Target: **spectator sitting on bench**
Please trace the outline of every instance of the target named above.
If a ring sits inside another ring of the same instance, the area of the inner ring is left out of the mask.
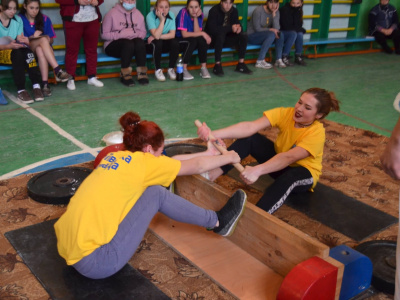
[[[207,33],[202,30],[204,16],[201,9],[201,4],[200,0],[187,0],[187,5],[179,11],[176,20],[176,36],[180,42],[187,42],[188,46],[184,54],[183,59],[184,74],[183,79],[186,80],[192,80],[194,78],[187,69],[187,66],[194,50],[198,49],[198,55],[201,66],[200,76],[205,79],[211,78],[206,66],[207,58],[207,51],[212,39]]]
[[[35,59],[34,55],[28,46],[29,42],[28,38],[23,35],[23,24],[21,18],[16,14],[18,6],[18,0],[1,0],[0,25],[0,37],[1,41],[0,46],[0,64],[11,66],[14,82],[16,85],[18,93],[18,99],[26,104],[33,103],[35,101],[43,101],[44,97],[40,87],[40,72]],[[34,101],[25,89],[25,70],[26,68],[33,87]]]
[[[52,66],[55,78],[57,82],[65,82],[73,78],[73,77],[61,69],[56,60],[52,46],[54,39],[56,36],[52,23],[49,17],[41,13],[40,8],[40,0],[25,0],[19,14],[23,22],[24,35],[29,38],[29,46],[37,58],[42,78],[42,91],[45,97],[51,96],[51,90],[48,83],[49,69],[49,64]]]
[[[239,59],[238,63],[235,69],[236,72],[247,74],[252,74],[252,71],[248,68],[244,62],[248,38],[246,33],[242,31],[242,28],[239,21],[238,10],[233,5],[234,0],[221,0],[220,3],[212,7],[209,12],[205,28],[205,32],[211,36],[212,41],[210,47],[215,48],[215,65],[213,71],[214,74],[218,76],[223,76],[224,74],[221,64],[221,56],[223,47],[234,47],[238,49]]]
[[[259,165],[253,166],[247,165],[239,176],[248,184],[254,184],[261,175],[268,174],[275,180],[267,189],[256,205],[271,214],[281,207],[291,193],[307,192],[315,187],[321,174],[323,152],[325,141],[325,129],[320,120],[326,117],[331,111],[339,111],[339,103],[333,92],[329,92],[320,88],[312,88],[303,92],[294,107],[281,107],[265,111],[262,117],[253,121],[241,122],[212,132],[213,136],[223,139],[227,138],[238,139],[227,149],[236,151],[242,159],[250,155],[256,159]],[[257,132],[272,127],[280,128],[275,143]],[[226,174],[233,166],[227,165],[208,172],[209,179],[213,181],[222,174]],[[206,141],[211,131],[204,122],[198,130],[199,137]]]
[[[74,80],[76,73],[77,62],[80,45],[82,38],[86,57],[86,72],[88,77],[87,84],[97,87],[102,87],[105,85],[96,78],[97,68],[97,48],[101,18],[99,7],[105,0],[55,0],[60,6],[60,14],[63,21],[66,47],[65,58],[65,66],[66,70],[74,79],[68,80],[67,87],[70,91],[76,89]]]
[[[179,53],[179,43],[175,36],[176,31],[175,16],[170,10],[170,5],[169,0],[157,0],[153,11],[150,11],[146,17],[146,23],[148,32],[147,35],[147,41],[151,46],[151,52],[153,56],[156,71],[155,72],[156,79],[159,81],[165,81],[165,77],[161,68],[161,57],[162,53],[169,53],[169,62],[168,75],[171,80],[176,80],[176,74],[174,69]]]
[[[104,45],[105,52],[107,55],[121,59],[121,83],[127,86],[134,86],[134,81],[132,77],[132,69],[130,66],[132,58],[135,57],[137,66],[138,83],[146,86],[149,82],[147,74],[146,57],[146,46],[144,40],[147,34],[144,17],[136,7],[136,0],[120,0],[105,16],[102,25],[101,37],[105,40]]]
[[[400,39],[399,20],[397,12],[395,7],[389,4],[389,0],[380,0],[380,3],[375,6],[370,10],[369,17],[369,34],[375,37],[375,39],[385,52],[389,54],[393,53],[393,50],[389,47],[387,43],[387,39],[392,39],[394,44],[395,49],[395,53],[400,55]]]
[[[256,68],[268,69],[273,68],[271,64],[265,61],[265,57],[269,49],[275,40],[276,61],[275,66],[283,68],[287,66],[282,62],[283,40],[283,35],[280,35],[280,28],[279,21],[280,17],[279,8],[279,0],[267,0],[264,4],[255,8],[253,12],[249,23],[247,33],[248,31],[249,43],[257,45],[262,45],[255,65]]]
[[[306,31],[303,27],[303,10],[302,8],[303,4],[303,0],[292,0],[280,9],[280,23],[281,31],[284,36],[283,62],[288,66],[293,66],[289,59],[289,53],[294,43],[295,46],[295,63],[304,67],[306,64],[302,55],[303,51],[303,36]]]

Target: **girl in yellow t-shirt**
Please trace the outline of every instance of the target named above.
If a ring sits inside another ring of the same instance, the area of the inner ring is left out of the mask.
[[[84,276],[94,279],[104,278],[112,275],[118,271],[131,259],[143,237],[153,217],[158,211],[175,220],[214,229],[216,233],[225,236],[231,235],[245,207],[246,195],[242,190],[238,190],[221,210],[217,212],[201,208],[170,192],[163,187],[169,186],[178,175],[199,174],[227,164],[240,162],[240,158],[236,152],[230,151],[221,155],[215,155],[216,150],[211,147],[205,152],[178,156],[174,159],[162,155],[164,144],[164,136],[162,130],[154,122],[143,120],[136,113],[128,112],[119,119],[124,132],[123,142],[126,150],[108,154],[82,183],[75,194],[71,199],[66,211],[55,224],[58,252],[65,260]]]
[[[248,184],[253,184],[261,175],[268,174],[275,179],[274,183],[267,188],[264,194],[256,205],[271,214],[281,207],[291,192],[305,192],[315,187],[321,173],[323,149],[325,141],[325,129],[319,121],[328,115],[332,111],[339,111],[339,103],[334,94],[320,88],[310,88],[302,93],[294,108],[276,108],[264,112],[262,117],[253,121],[242,122],[211,132],[217,138],[234,138],[238,139],[227,149],[236,151],[242,159],[250,155],[256,159],[259,165],[253,166],[246,166],[240,177]],[[269,127],[278,127],[280,131],[275,142],[271,141],[257,132]],[[227,165],[209,172],[209,180],[214,180],[221,175],[227,173],[232,167]],[[203,126],[198,129],[198,136],[206,140],[211,130],[204,122]]]

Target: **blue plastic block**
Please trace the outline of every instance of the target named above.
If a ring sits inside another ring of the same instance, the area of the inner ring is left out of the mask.
[[[369,288],[371,284],[373,266],[371,261],[368,257],[353,249],[345,245],[342,245],[335,247],[330,250],[330,256],[340,262],[344,264],[344,271],[342,285],[340,295],[340,300],[346,300],[351,298],[355,296]]]

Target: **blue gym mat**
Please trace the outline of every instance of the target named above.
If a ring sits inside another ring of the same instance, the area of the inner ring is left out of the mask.
[[[117,273],[109,278],[96,280],[89,279],[79,274],[73,267],[67,266],[63,258],[58,255],[56,244],[57,243],[53,225],[57,220],[52,220],[5,233],[6,238],[8,239],[24,262],[43,286],[53,300],[60,299],[69,299],[73,300],[88,299],[102,299],[106,300],[115,299],[146,299],[150,300],[157,299],[170,299],[138,271],[128,264],[121,270]]]

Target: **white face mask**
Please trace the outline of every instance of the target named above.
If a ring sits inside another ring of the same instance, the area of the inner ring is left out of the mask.
[[[130,3],[123,2],[122,5],[125,9],[129,11],[135,8],[136,6],[136,4],[134,3],[128,4]]]

